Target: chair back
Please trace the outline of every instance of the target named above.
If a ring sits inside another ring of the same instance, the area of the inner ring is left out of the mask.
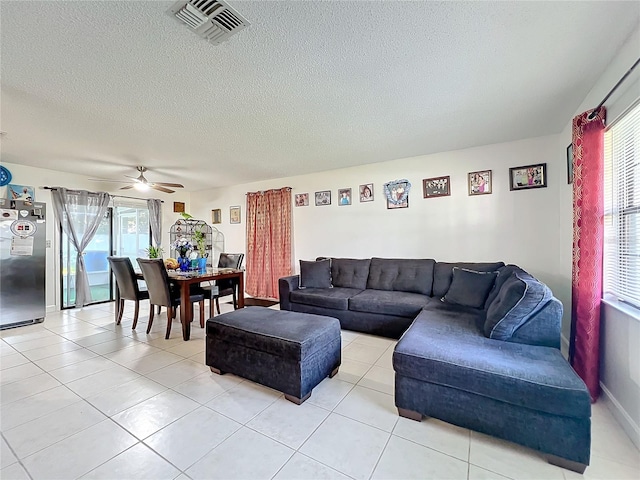
[[[218,264],[218,268],[229,268],[240,269],[244,256],[242,253],[238,254],[221,253]],[[237,280],[231,279],[223,279],[216,282],[220,292],[231,289],[237,284]]]
[[[148,259],[138,258],[137,261],[142,271],[143,276],[146,283],[149,294],[151,304],[163,306],[172,306],[172,300],[169,279],[164,263],[162,259]]]
[[[218,264],[218,268],[232,268],[239,269],[242,263],[245,254],[239,253],[241,254],[235,254],[221,253]]]
[[[139,300],[140,292],[138,285],[137,280],[131,261],[128,257],[123,257],[109,256],[107,259],[112,270],[116,278],[117,286],[120,293],[120,298],[128,300]]]

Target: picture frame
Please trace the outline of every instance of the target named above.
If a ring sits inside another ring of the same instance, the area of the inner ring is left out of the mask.
[[[181,202],[173,202],[173,212],[176,213],[184,213],[185,211],[185,203]]]
[[[408,195],[404,200],[399,203],[394,203],[387,199],[387,209],[395,209],[408,208],[409,204],[408,199]]]
[[[423,179],[423,198],[432,198],[446,196],[450,196],[450,176],[443,176],[439,177],[435,177],[431,178]]]
[[[364,184],[359,186],[359,194],[360,202],[370,202],[374,200],[374,196],[373,183],[367,183],[369,184]]]
[[[477,195],[492,194],[492,170],[483,170],[468,173],[468,195],[471,196]]]
[[[315,192],[315,206],[324,206],[331,205],[331,191],[329,190],[325,190],[327,191],[323,191]]]
[[[572,185],[573,181],[574,174],[573,163],[573,144],[571,143],[566,149],[567,171],[567,183]]]
[[[12,184],[8,184],[6,191],[7,199],[12,201],[19,200],[31,202],[35,202],[35,190],[33,186],[29,186]]]
[[[231,206],[230,209],[230,224],[240,224],[241,222],[241,207],[239,206]]]
[[[302,193],[298,194],[295,194],[295,206],[298,207],[305,206],[309,206],[309,194],[307,193]]]
[[[509,168],[510,189],[511,191],[518,190],[526,190],[538,188],[547,188],[547,182],[546,163],[536,164]]]
[[[341,206],[347,205],[351,205],[352,201],[351,202],[352,196],[352,189],[350,188],[346,188],[342,189],[338,189],[338,205]]]
[[[222,216],[221,209],[212,209],[212,224],[218,224],[222,223]]]

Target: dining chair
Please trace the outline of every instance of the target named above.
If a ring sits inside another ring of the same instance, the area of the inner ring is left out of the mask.
[[[205,293],[205,298],[209,298],[209,313],[210,317],[214,317],[214,310],[213,305],[214,299],[218,314],[220,314],[219,298],[228,295],[232,295],[234,308],[237,309],[237,295],[238,281],[235,279],[224,279],[216,281],[216,285],[200,287]],[[221,253],[218,263],[218,268],[229,268],[240,269],[245,254],[237,254]]]
[[[148,259],[138,258],[137,260],[148,288],[151,305],[163,306],[167,307],[167,327],[165,339],[169,339],[172,324],[172,320],[176,317],[177,309],[181,302],[180,295],[180,290],[171,284],[166,268],[162,259]],[[205,296],[202,293],[196,294],[191,293],[190,300],[192,304],[198,302],[200,307],[200,326],[204,327],[204,300]],[[154,316],[154,309],[151,307],[147,330],[147,334],[150,333]]]
[[[124,257],[108,256],[107,259],[112,270],[116,278],[116,283],[119,293],[120,300],[117,306],[119,312],[117,318],[116,324],[120,325],[122,319],[124,308],[124,300],[130,300],[135,302],[134,318],[133,320],[132,329],[136,329],[139,311],[139,301],[149,299],[149,291],[140,289],[138,283],[131,261],[128,257]]]

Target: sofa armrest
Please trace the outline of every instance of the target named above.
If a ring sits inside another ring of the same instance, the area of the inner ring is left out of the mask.
[[[299,285],[300,275],[295,275],[293,276],[283,277],[279,279],[279,288],[280,310],[291,310],[290,297],[290,293],[295,290],[299,289]]]

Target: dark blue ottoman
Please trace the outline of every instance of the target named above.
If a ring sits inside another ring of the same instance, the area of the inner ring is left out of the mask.
[[[214,317],[207,321],[206,340],[206,363],[215,374],[232,373],[282,392],[287,400],[300,404],[310,397],[312,389],[328,376],[332,377],[337,373],[341,360],[341,338],[339,321],[331,317],[257,307],[248,307]]]

